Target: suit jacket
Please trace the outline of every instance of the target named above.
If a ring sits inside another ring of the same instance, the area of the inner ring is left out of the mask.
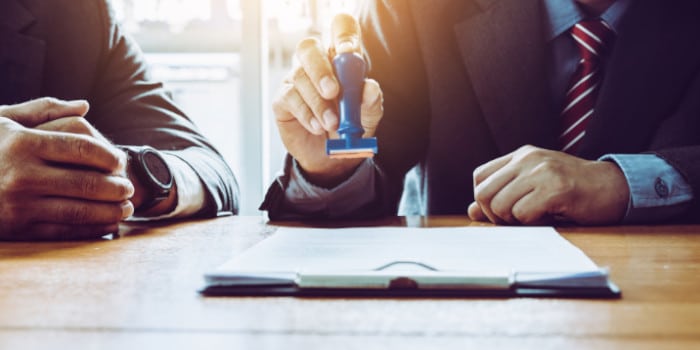
[[[418,203],[423,214],[464,214],[473,197],[472,174],[476,167],[527,144],[556,150],[560,112],[553,106],[546,65],[551,64],[550,48],[545,40],[545,15],[541,0],[378,0],[369,2],[361,19],[365,49],[371,66],[370,76],[379,82],[384,92],[385,112],[377,133],[379,152],[375,160],[377,172],[381,178],[377,185],[377,200],[352,214],[357,217],[396,213],[407,171],[413,168],[417,177],[405,184],[419,196]],[[622,22],[597,103],[596,113],[590,122],[578,155],[587,159],[595,159],[607,153],[655,153],[675,167],[692,186],[696,198],[700,197],[700,44],[700,3],[694,0],[673,1],[647,0],[633,2]],[[271,187],[266,204],[273,219],[298,214],[276,194],[285,188],[283,177]],[[699,218],[700,208],[696,200],[687,216]],[[311,217],[323,217],[324,213],[314,213]]]
[[[115,144],[128,145],[149,145],[183,159],[198,173],[206,191],[206,204],[200,215],[207,216],[238,212],[238,188],[233,173],[212,145],[199,133],[194,125],[174,104],[162,85],[149,79],[143,56],[135,43],[126,36],[116,22],[114,14],[105,0],[4,0],[0,6],[0,104],[12,104],[46,96],[69,100],[74,99],[87,99],[91,107],[86,119]]]

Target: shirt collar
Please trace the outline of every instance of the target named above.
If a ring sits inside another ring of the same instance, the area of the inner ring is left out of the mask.
[[[546,39],[550,41],[567,31],[577,23],[586,18],[586,14],[581,11],[575,0],[544,0],[544,7],[549,26]],[[626,12],[631,2],[630,0],[617,0],[600,16],[617,34],[621,20]]]

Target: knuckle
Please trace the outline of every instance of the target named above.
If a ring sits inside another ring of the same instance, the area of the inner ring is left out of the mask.
[[[23,224],[25,220],[26,211],[14,202],[12,202],[3,204],[2,214],[3,216],[3,224],[8,225],[12,227]]]
[[[492,212],[493,212],[495,216],[507,222],[513,222],[511,213],[503,208],[492,208]]]
[[[473,172],[472,176],[475,183],[481,183],[486,178],[485,173],[486,167],[486,163],[482,165],[477,167]]]
[[[14,135],[10,135],[2,141],[4,151],[8,154],[15,155],[15,156],[24,153],[24,149],[21,138]]]
[[[108,222],[115,223],[116,223],[122,220],[123,216],[123,211],[120,205],[114,204],[116,205],[110,205],[108,210],[107,208],[107,216]]]
[[[544,150],[530,145],[526,145],[519,148],[516,152],[517,158],[524,161],[535,160],[540,158],[544,156]]]
[[[286,110],[286,106],[283,100],[283,98],[280,98],[272,102],[272,107],[275,114],[280,115],[280,114],[285,112]]]
[[[370,107],[374,107],[378,105],[381,107],[384,101],[383,92],[377,82],[373,80],[368,79],[365,83],[365,89],[363,95],[363,103]]]
[[[528,224],[532,222],[532,219],[530,218],[526,209],[520,206],[515,206],[517,207],[512,208],[511,212],[514,218],[523,224]]]
[[[272,104],[273,110],[279,112],[287,110],[287,103],[290,99],[293,91],[293,86],[289,85],[284,85],[280,90],[277,97],[273,100]]]
[[[124,184],[117,184],[116,187],[116,191],[115,191],[117,194],[119,199],[125,200],[129,198],[132,195],[131,190],[128,185]]]
[[[3,191],[6,192],[13,193],[22,192],[28,188],[30,188],[32,184],[32,177],[23,176],[15,171],[12,171],[4,176],[3,184]]]
[[[297,67],[292,73],[291,77],[291,81],[296,85],[303,79],[306,79],[306,73],[302,67]]]
[[[63,221],[71,223],[86,223],[90,218],[91,211],[89,207],[84,205],[76,205],[64,209],[63,214]]]
[[[305,121],[309,121],[312,117],[311,113],[308,106],[305,101],[301,98],[295,98],[289,101],[294,115],[299,119]]]
[[[376,80],[372,79],[366,79],[365,84],[365,86],[369,95],[374,96],[378,96],[378,98],[382,98],[383,96],[383,92],[379,84]]]
[[[273,110],[278,117],[283,116],[289,114],[293,116],[298,119],[298,110],[300,103],[301,98],[298,93],[294,86],[290,85],[283,88],[279,97],[272,103]]]
[[[41,138],[33,138],[28,135],[28,133],[19,131],[20,132],[13,132],[9,135],[3,140],[4,146],[8,154],[18,155],[25,154],[29,152],[33,149],[35,145],[35,141],[41,142]],[[36,146],[42,146],[41,144]]]
[[[296,46],[297,57],[302,61],[305,59],[314,51],[321,45],[319,39],[312,37],[302,39]]]
[[[556,177],[552,179],[551,184],[552,188],[552,192],[556,194],[567,194],[572,192],[575,188],[573,181],[563,177]]]
[[[95,145],[85,139],[76,137],[71,139],[72,146],[78,156],[82,159],[90,158],[95,152]]]
[[[95,193],[99,190],[99,186],[95,177],[84,177],[79,180],[80,184],[79,184],[81,192],[86,196],[87,196],[91,195]]]
[[[528,145],[524,145],[518,148],[516,152],[523,153],[528,153],[536,150],[537,148],[531,145],[527,144]]]
[[[36,101],[39,106],[45,109],[48,109],[56,106],[60,104],[59,100],[55,98],[51,97],[43,97],[36,100]]]
[[[552,159],[543,159],[538,165],[535,169],[535,172],[545,175],[548,178],[557,182],[564,180],[563,171],[564,171],[563,166],[559,161]]]
[[[280,95],[276,102],[283,104],[293,99],[295,94],[296,94],[296,89],[294,85],[290,84],[287,84],[281,88]]]
[[[93,131],[92,127],[84,118],[76,117],[67,118],[68,126],[68,131],[74,133],[89,135],[93,135]]]
[[[308,92],[306,98],[306,103],[316,114],[320,116],[328,107],[325,99],[323,99],[318,93],[312,92]]]
[[[39,108],[38,114],[45,120],[50,118],[53,115],[57,108],[59,108],[61,103],[58,99],[51,97],[44,97],[40,99],[37,107]]]
[[[491,206],[491,211],[498,217],[507,221],[508,221],[512,218],[512,214],[510,208],[508,208],[500,203],[495,202],[497,201],[492,201]]]
[[[485,204],[490,204],[491,200],[491,197],[486,192],[482,190],[477,187],[474,194],[475,200],[478,203],[483,206],[487,205]]]

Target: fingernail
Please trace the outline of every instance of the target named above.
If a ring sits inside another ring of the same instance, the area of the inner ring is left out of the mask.
[[[122,213],[122,218],[126,218],[131,217],[134,213],[134,207],[131,201],[126,201],[121,204]]]
[[[329,98],[333,98],[336,92],[337,86],[335,82],[332,78],[328,77],[323,77],[320,83],[321,90],[324,97]]]
[[[324,112],[323,117],[325,125],[327,130],[333,128],[337,123],[337,117],[335,113],[331,110],[329,109]]]
[[[321,127],[319,123],[316,119],[312,119],[310,122],[310,124],[312,128],[315,133],[319,133],[321,131]]]
[[[131,182],[127,179],[124,180],[126,180],[126,184],[125,184],[127,191],[126,190],[127,198],[132,198],[135,193],[135,188]]]
[[[336,46],[336,53],[340,54],[342,53],[346,53],[354,51],[354,46],[353,42],[349,40],[339,42]]]

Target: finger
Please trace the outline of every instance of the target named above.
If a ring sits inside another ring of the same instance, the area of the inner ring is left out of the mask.
[[[481,208],[477,202],[472,202],[468,208],[468,214],[470,219],[474,221],[489,221],[488,217],[486,216]]]
[[[492,223],[501,224],[506,223],[501,217],[493,212],[492,207],[492,199],[509,183],[516,178],[517,174],[518,173],[506,165],[499,168],[474,187],[474,196],[475,200],[479,205],[484,213]],[[500,158],[491,163],[499,163],[503,161]],[[496,168],[494,165],[492,168]]]
[[[117,223],[105,225],[73,225],[44,223],[38,223],[30,226],[21,236],[12,237],[18,241],[59,241],[76,240],[97,239],[109,234],[118,233],[119,227]]]
[[[320,41],[315,38],[308,38],[303,40],[297,45],[296,56],[303,70],[309,78],[320,95],[327,100],[334,100],[338,95],[340,90],[340,86],[335,76],[334,71],[326,53]]]
[[[474,187],[478,186],[482,182],[489,177],[494,173],[509,163],[513,157],[513,153],[497,158],[482,165],[475,169],[473,175]]]
[[[288,86],[288,87],[282,98],[279,109],[285,111],[294,116],[295,119],[309,132],[315,135],[323,135],[325,132],[309,107],[294,86]],[[285,113],[281,113],[277,112],[278,118],[287,118],[289,116]]]
[[[548,205],[543,199],[539,191],[532,191],[521,198],[514,204],[511,211],[514,217],[523,225],[548,225],[555,221],[554,216],[550,215]]]
[[[70,116],[82,116],[86,115],[89,109],[89,105],[87,101],[82,100],[66,101],[53,98],[42,98],[15,105],[1,107],[0,112],[3,116],[11,119],[27,127],[33,127],[60,118]]]
[[[133,196],[135,190],[133,185],[129,179],[121,176],[109,175],[100,172],[78,169],[64,169],[56,167],[47,167],[35,172],[34,176],[27,177],[21,184],[27,188],[17,190],[23,190],[26,192],[39,193],[48,196],[64,197],[87,200],[110,202],[119,202],[127,200]]]
[[[44,123],[37,126],[36,129],[47,131],[53,131],[87,135],[106,141],[108,140],[94,127],[86,120],[82,117],[66,117]]]
[[[372,137],[375,133],[379,123],[383,115],[383,93],[379,84],[377,81],[370,79],[366,79],[364,85],[361,118],[361,123],[365,131],[365,137]]]
[[[338,118],[331,103],[320,95],[311,80],[305,72],[305,71],[299,68],[294,76],[293,81],[295,88],[313,114],[318,123],[327,131],[331,131],[336,129],[338,124]]]
[[[348,14],[339,14],[334,17],[331,25],[332,33],[332,46],[337,54],[352,52],[361,53],[361,28],[358,21],[352,16]]]
[[[47,197],[39,200],[32,205],[33,213],[30,217],[35,221],[53,224],[72,225],[76,224],[95,225],[108,225],[117,223],[133,215],[134,211],[133,205],[130,201],[118,202],[114,203],[79,200],[67,198],[51,197]]]
[[[126,155],[120,150],[104,141],[89,136],[58,132],[36,131],[37,135],[35,147],[36,154],[42,159],[47,161],[61,163],[70,164],[94,168],[109,173],[122,173],[126,167]]]
[[[490,209],[493,214],[505,222],[512,225],[516,225],[521,223],[519,219],[513,214],[513,208],[516,203],[525,196],[534,191],[534,186],[530,180],[530,176],[519,176],[509,182],[496,193],[491,200],[490,205]]]

